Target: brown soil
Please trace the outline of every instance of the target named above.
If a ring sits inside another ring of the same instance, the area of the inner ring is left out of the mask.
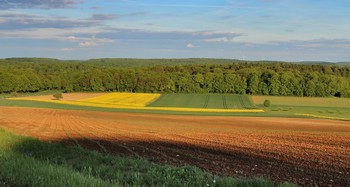
[[[218,175],[245,177],[253,177],[260,176],[269,178],[275,181],[290,181],[303,186],[350,186],[350,122],[329,120],[286,118],[240,117],[214,117],[136,114],[107,112],[77,111],[47,109],[0,107],[0,128],[19,134],[33,136],[45,141],[62,141],[72,145],[76,144],[86,148],[93,149],[111,154],[135,157],[143,157],[151,161],[176,165],[183,165],[187,164],[194,165]]]

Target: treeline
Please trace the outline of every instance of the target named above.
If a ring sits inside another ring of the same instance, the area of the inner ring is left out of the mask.
[[[163,93],[220,93],[270,95],[293,96],[310,96],[325,97],[329,96],[346,97],[350,97],[350,67],[345,67],[325,65],[306,65],[286,63],[272,63],[262,62],[258,63],[248,62],[235,62],[220,64],[210,64],[210,60],[206,59],[207,64],[168,65],[158,65],[145,67],[121,68],[108,63],[99,65],[83,62],[63,62],[59,61],[47,63],[43,62],[17,62],[13,60],[6,60],[0,61],[0,93],[7,93],[15,91],[20,92],[35,92],[41,90],[63,90],[67,92],[92,92],[109,91],[132,92]]]

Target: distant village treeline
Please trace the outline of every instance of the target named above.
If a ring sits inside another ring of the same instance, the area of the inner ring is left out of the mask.
[[[160,59],[154,61],[140,59],[136,60],[120,59],[115,63],[111,60],[104,62],[104,60],[86,61],[66,61],[38,59],[1,59],[0,64],[0,93],[23,92],[34,92],[42,90],[62,90],[66,92],[96,92],[107,91],[161,93],[222,93],[283,96],[309,96],[326,97],[330,96],[343,97],[350,97],[350,66],[303,64],[272,62],[242,62],[235,60],[186,59],[188,61],[165,59],[163,65]]]

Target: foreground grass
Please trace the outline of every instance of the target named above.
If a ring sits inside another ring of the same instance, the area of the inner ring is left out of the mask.
[[[47,143],[31,138],[18,136],[5,132],[0,129],[0,186],[33,186],[38,187],[43,186],[47,187],[70,186],[209,186],[290,186],[294,186],[287,183],[276,185],[268,180],[258,178],[248,180],[225,177],[215,177],[215,185],[212,175],[192,166],[176,167],[165,165],[161,165],[142,160],[137,160],[129,158],[118,157],[87,150],[77,147],[65,146],[59,143]]]

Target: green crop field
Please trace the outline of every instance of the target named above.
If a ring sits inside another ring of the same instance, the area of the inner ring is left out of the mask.
[[[203,108],[224,109],[251,109],[256,108],[252,101],[251,102],[250,96],[243,95],[221,94],[164,94],[158,99],[147,106],[154,107],[170,107],[193,108]]]

